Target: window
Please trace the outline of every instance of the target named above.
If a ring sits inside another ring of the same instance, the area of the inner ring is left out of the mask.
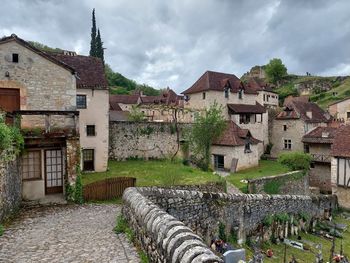
[[[225,98],[229,98],[229,90],[227,87],[224,91],[224,94]]]
[[[87,108],[86,99],[86,95],[77,95],[76,101],[77,105],[77,108],[80,109],[85,109]]]
[[[215,170],[224,170],[224,156],[222,155],[215,155],[214,153],[214,166]]]
[[[206,98],[206,93],[204,91],[202,94],[202,99],[205,100]]]
[[[285,139],[284,142],[284,149],[287,150],[291,150],[291,140],[289,139]]]
[[[243,89],[240,89],[238,93],[238,97],[239,99],[243,99]]]
[[[22,160],[22,176],[23,180],[27,180],[40,179],[41,177],[41,152],[39,151],[29,151],[23,155]]]
[[[286,131],[287,131],[287,125],[283,125],[283,130]]]
[[[94,136],[96,135],[95,130],[95,125],[88,125],[87,124],[86,129],[87,136]]]
[[[266,95],[264,93],[263,95],[263,101],[267,100],[266,99]]]
[[[83,170],[86,171],[94,171],[94,149],[85,149],[82,151],[83,159]]]
[[[244,152],[246,153],[250,153],[251,151],[250,145],[251,147],[251,145],[249,141],[246,141],[245,144],[245,148]]]
[[[246,124],[250,123],[250,115],[248,114],[241,114],[240,117],[240,124]]]
[[[310,152],[309,145],[308,144],[304,144],[304,153],[309,153]]]
[[[12,56],[12,62],[14,63],[18,63],[19,61],[19,55],[17,53],[13,53]]]
[[[350,119],[350,112],[347,112],[347,119]]]

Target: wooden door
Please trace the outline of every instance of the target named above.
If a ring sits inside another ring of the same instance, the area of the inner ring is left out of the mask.
[[[0,86],[0,109],[7,112],[12,112],[18,110],[20,110],[20,94],[19,89],[11,89],[1,88]]]
[[[62,150],[60,149],[52,149],[48,150],[45,150],[45,194],[62,193],[63,191],[63,177],[64,173],[63,168],[63,159]]]

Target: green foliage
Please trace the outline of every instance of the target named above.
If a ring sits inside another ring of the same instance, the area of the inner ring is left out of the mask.
[[[79,174],[76,179],[75,186],[74,197],[74,201],[78,204],[82,204],[84,202],[83,195],[83,187],[82,182],[81,175]]]
[[[280,223],[285,223],[289,221],[290,219],[289,215],[286,213],[277,213],[279,214],[275,214],[274,219],[274,221],[276,221]]]
[[[227,238],[225,228],[226,228],[224,223],[220,222],[219,221],[219,226],[218,233],[219,231],[218,235],[219,239],[224,240],[222,241],[227,241]]]
[[[96,57],[97,53],[96,46],[96,35],[97,31],[96,27],[95,10],[96,9],[93,9],[92,14],[92,23],[91,34],[90,49],[90,53],[89,51],[90,56]]]
[[[274,216],[272,215],[267,215],[263,220],[263,225],[267,227],[271,226],[274,221]]]
[[[4,232],[4,228],[3,225],[0,224],[0,236],[2,236]]]
[[[131,121],[140,122],[145,120],[145,115],[137,106],[133,105],[130,111],[128,116],[128,120]]]
[[[284,64],[283,64],[281,59],[275,58],[271,60],[270,60],[268,64],[266,65],[265,70],[267,77],[271,83],[277,84],[283,77],[287,75],[287,69]]]
[[[61,52],[64,50],[57,48],[53,48],[38,42],[32,41],[26,41],[30,44],[36,48],[42,51],[47,52]]]
[[[176,132],[176,125],[174,124],[170,124],[170,132],[171,134],[175,134]]]
[[[270,154],[272,149],[273,145],[274,144],[270,143],[269,144],[268,143],[265,151],[265,154]]]
[[[202,170],[206,171],[209,169],[210,161],[210,152],[211,146],[215,139],[219,138],[224,131],[226,126],[226,121],[222,114],[222,107],[217,104],[215,101],[203,114],[197,114],[195,118],[194,124],[192,125],[190,133],[191,149],[193,149],[194,156],[196,156],[194,161]]]
[[[140,128],[140,130],[139,130],[141,135],[149,135],[153,133],[154,132],[154,128],[148,125],[148,126],[144,128]]]
[[[141,261],[141,263],[149,263],[150,261],[147,255],[144,251],[138,251],[138,254]]]
[[[284,101],[285,98],[289,96],[298,96],[298,90],[295,88],[293,83],[288,83],[290,84],[286,84],[274,90],[278,93],[279,97],[279,103],[282,105]]]
[[[118,234],[124,233],[129,241],[132,242],[136,241],[135,240],[135,234],[133,230],[128,226],[128,223],[126,219],[121,215],[120,214],[117,218],[117,223],[114,229],[115,233]]]
[[[24,139],[18,127],[14,126],[8,126],[5,122],[5,120],[4,115],[0,114],[0,152],[2,160],[7,161],[14,160],[15,156],[19,155],[24,148]]]
[[[312,157],[308,154],[301,152],[287,152],[289,153],[284,153],[280,154],[278,158],[278,162],[286,166],[292,170],[309,170],[311,161],[312,161]]]
[[[121,74],[117,72],[114,72],[108,64],[105,64],[105,72],[108,83],[112,88],[111,89],[111,93],[114,94],[131,94],[133,91],[138,90],[142,91],[145,95],[151,96],[155,96],[160,95],[160,90],[158,90],[152,87],[145,84],[139,84],[137,83],[133,80],[127,78]]]
[[[264,185],[264,192],[267,194],[272,194],[270,195],[276,194],[280,194],[280,188],[283,184],[283,181],[279,178],[274,179],[276,180],[271,180],[267,181]]]
[[[65,196],[66,200],[70,202],[74,202],[75,194],[74,195],[75,191],[75,187],[73,186],[68,182],[67,182],[65,186]]]
[[[104,52],[103,43],[101,37],[100,31],[98,28],[98,32],[96,38],[96,57],[100,58],[102,61],[104,65]]]
[[[299,215],[300,218],[305,222],[306,222],[310,219],[310,215],[304,212],[300,212]]]

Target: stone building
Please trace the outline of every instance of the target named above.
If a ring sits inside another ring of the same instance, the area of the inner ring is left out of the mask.
[[[108,83],[105,76],[103,63],[100,59],[93,57],[77,55],[72,51],[68,54],[62,54],[60,53],[52,54],[56,59],[75,69],[77,77],[76,84],[76,105],[79,112],[79,127],[81,151],[81,167],[83,171],[92,171],[101,172],[107,170],[108,160],[109,125],[109,94]]]
[[[273,91],[273,90],[272,86],[261,79],[257,78],[249,78],[246,84],[258,92],[258,97],[257,101],[262,105],[268,108],[272,108],[274,109],[278,107],[279,103],[279,97],[277,93]]]
[[[330,116],[314,103],[297,100],[292,100],[286,104],[282,112],[277,115],[273,121],[272,128],[271,143],[273,144],[271,154],[273,157],[277,157],[281,152],[296,151],[304,151],[304,145],[302,141],[303,136],[310,131],[319,126],[326,127],[330,120]]]
[[[268,128],[268,113],[265,108],[260,102],[262,102],[265,92],[264,87],[260,87],[258,82],[252,82],[245,84],[238,78],[235,75],[231,74],[209,71],[207,71],[188,89],[182,92],[185,96],[185,109],[198,110],[203,110],[208,108],[216,102],[222,107],[224,116],[227,120],[231,120],[242,129],[248,129],[252,136],[262,142],[258,144],[257,151],[258,151],[257,155],[259,156],[263,153],[265,146],[269,143]],[[265,99],[267,98],[265,93]]]
[[[350,97],[344,99],[331,104],[328,106],[328,110],[331,115],[336,119],[342,121],[346,123],[349,123],[350,121]]]
[[[316,187],[320,189],[321,193],[327,194],[332,192],[331,181],[331,147],[333,143],[334,137],[337,131],[337,127],[317,127],[309,132],[303,136],[302,141],[304,144],[304,148],[305,152],[311,154],[312,160],[311,167],[309,173],[309,185],[312,187]]]
[[[228,121],[226,129],[221,137],[213,143],[211,151],[212,155],[212,161],[215,170],[226,170],[231,172],[235,172],[241,170],[251,167],[257,166],[260,158],[258,149],[258,145],[262,142],[253,137],[248,129],[242,129],[236,124],[232,121]]]
[[[331,176],[332,190],[333,194],[337,195],[338,199],[339,205],[345,208],[350,209],[350,150],[350,125],[346,125],[339,128],[336,133],[332,147],[331,156],[332,154],[331,165]]]
[[[25,135],[25,150],[21,162],[22,193],[23,199],[40,199],[50,194],[64,192],[64,186],[66,182],[74,182],[76,175],[76,167],[79,162],[79,140],[78,119],[79,113],[76,108],[76,71],[69,66],[35,48],[15,35],[0,39],[0,106],[4,111],[21,115],[21,127]]]

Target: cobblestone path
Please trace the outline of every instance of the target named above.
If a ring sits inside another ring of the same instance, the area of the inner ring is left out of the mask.
[[[120,206],[116,205],[101,205],[90,204],[81,206],[73,205],[33,208],[22,211],[12,224],[6,228],[4,235],[0,239],[0,262],[28,263],[35,262],[78,262],[114,262],[118,263],[135,262],[140,262],[136,250],[126,239],[124,235],[116,235],[113,230],[116,223],[116,217],[120,212]]]

